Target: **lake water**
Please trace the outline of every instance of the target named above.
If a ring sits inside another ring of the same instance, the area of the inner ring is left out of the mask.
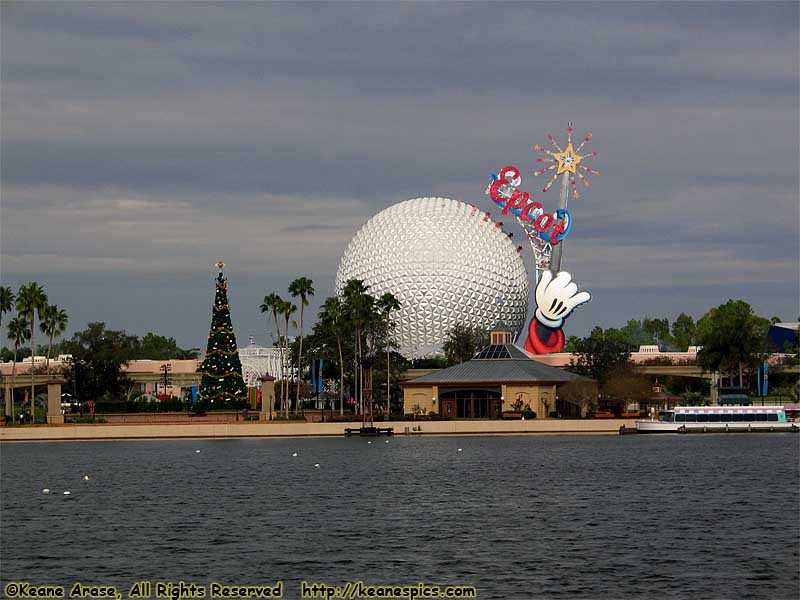
[[[800,435],[786,434],[719,435],[454,437],[382,438],[218,440],[3,444],[0,450],[2,512],[0,580],[71,586],[73,582],[117,585],[124,596],[136,580],[256,584],[284,581],[284,598],[298,598],[301,580],[331,583],[476,585],[478,598],[799,598]]]

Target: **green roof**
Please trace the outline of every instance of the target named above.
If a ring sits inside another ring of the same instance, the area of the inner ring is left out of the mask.
[[[588,379],[565,370],[543,364],[530,358],[525,352],[511,344],[486,346],[470,360],[408,381],[402,385],[440,385],[494,383],[547,383],[556,384],[576,380],[588,380]]]
[[[743,394],[729,394],[725,395],[719,395],[718,400],[719,405],[751,405],[752,403],[751,399],[749,395]]]

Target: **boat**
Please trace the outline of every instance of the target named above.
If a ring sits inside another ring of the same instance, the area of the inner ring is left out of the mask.
[[[781,406],[685,406],[663,411],[657,419],[635,421],[638,433],[675,433],[765,431],[783,432],[800,430],[798,423],[787,418],[785,408]]]

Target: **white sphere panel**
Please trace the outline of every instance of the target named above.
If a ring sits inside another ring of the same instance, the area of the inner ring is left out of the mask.
[[[518,333],[526,321],[529,290],[528,278],[521,255],[514,244],[496,223],[475,207],[445,198],[418,198],[393,205],[371,218],[351,240],[340,262],[335,284],[338,294],[349,279],[362,279],[370,288],[369,292],[377,297],[388,291],[397,297],[403,307],[392,317],[396,324],[395,334],[404,356],[417,357],[439,351],[449,330],[457,324],[489,328],[502,323]]]

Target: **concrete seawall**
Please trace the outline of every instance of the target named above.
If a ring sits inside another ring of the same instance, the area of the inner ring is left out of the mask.
[[[359,423],[301,423],[232,422],[228,423],[168,424],[76,424],[0,427],[0,442],[96,440],[157,439],[192,438],[257,438],[317,436],[342,437],[346,427],[357,428]],[[617,434],[621,425],[631,428],[635,428],[635,420],[629,419],[566,420],[549,419],[543,420],[508,421],[419,421],[375,423],[381,427],[393,427],[396,435],[490,435],[536,434],[575,434],[606,435]]]

